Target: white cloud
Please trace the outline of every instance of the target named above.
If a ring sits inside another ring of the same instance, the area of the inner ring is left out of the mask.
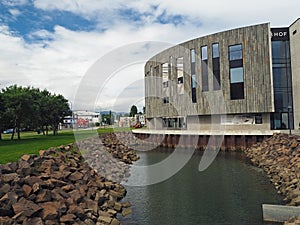
[[[284,4],[280,1],[266,0],[253,0],[249,2],[242,2],[238,0],[230,0],[226,1],[222,0],[215,0],[214,2],[206,1],[188,0],[184,1],[162,0],[135,0],[131,1],[117,0],[113,1],[107,0],[100,1],[96,0],[35,0],[34,2],[35,6],[44,10],[51,10],[56,9],[61,10],[65,10],[79,14],[87,18],[96,17],[102,20],[111,20],[119,16],[115,14],[117,10],[129,8],[129,9],[133,9],[140,13],[147,13],[144,18],[147,22],[153,22],[157,16],[161,14],[164,10],[171,15],[185,15],[195,22],[199,22],[208,28],[208,30],[219,29],[223,27],[234,26],[242,26],[246,24],[260,23],[269,21],[276,25],[288,25],[299,16],[298,11],[300,4],[298,0],[287,0]],[[156,10],[153,10],[153,6],[157,6]]]
[[[24,5],[29,1],[27,0],[2,0],[2,4],[9,6],[20,6]]]
[[[15,17],[19,16],[21,13],[19,10],[15,9],[10,9],[9,11],[12,16]]]

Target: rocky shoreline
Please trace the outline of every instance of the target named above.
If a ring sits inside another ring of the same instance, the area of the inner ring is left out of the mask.
[[[129,202],[120,203],[126,194],[126,189],[118,182],[129,176],[129,164],[138,159],[134,150],[126,146],[117,139],[115,135],[110,134],[99,138],[94,138],[81,141],[76,144],[71,144],[57,148],[51,148],[47,150],[40,150],[38,155],[23,155],[19,161],[10,163],[4,165],[0,165],[0,225],[18,224],[27,225],[44,225],[65,224],[100,225],[108,224],[117,225],[121,224],[117,217],[118,213],[124,216],[130,215],[132,211]],[[101,170],[97,172],[100,167],[109,171],[110,176],[103,175]],[[84,157],[82,151],[83,146],[86,149],[90,148]],[[99,139],[103,140],[102,145],[97,146]],[[94,167],[99,162],[102,164]]]
[[[247,156],[253,164],[263,169],[269,178],[271,182],[277,190],[279,194],[285,195],[285,201],[287,205],[296,206],[300,206],[300,137],[295,135],[281,134],[274,134],[273,136],[267,139],[262,142],[255,144],[249,148],[244,151]],[[285,225],[300,224],[300,217],[298,218],[292,218],[288,221],[285,222]]]
[[[120,183],[130,177],[130,164],[139,159],[135,151],[132,147],[137,145],[137,140],[132,134],[125,133],[112,133],[89,138],[69,145],[39,151],[39,155],[23,155],[19,161],[0,165],[0,225],[20,224],[27,225],[77,224],[88,225],[103,225],[108,224],[119,225],[118,215],[126,216],[132,213],[129,202],[120,202],[126,196],[126,189]],[[276,134],[271,137],[250,147],[243,151],[253,164],[263,169],[279,193],[285,196],[286,205],[300,206],[300,137],[294,135]],[[300,216],[296,218],[292,218],[284,225],[300,224]]]

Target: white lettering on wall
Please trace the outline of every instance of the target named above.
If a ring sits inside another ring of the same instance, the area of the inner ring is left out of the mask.
[[[288,34],[286,31],[284,32],[273,32],[272,35],[274,37],[286,37]]]

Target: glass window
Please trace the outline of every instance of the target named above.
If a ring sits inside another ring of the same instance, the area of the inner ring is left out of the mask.
[[[236,60],[244,58],[242,56],[242,44],[238,44],[238,45],[229,46],[229,56],[230,60]]]
[[[175,129],[183,128],[185,124],[184,122],[184,118],[182,117],[178,117],[180,118],[164,118],[162,119],[163,123],[163,127]]]
[[[282,113],[282,121],[281,128],[284,129],[288,128],[289,126],[289,120],[288,113]]]
[[[196,80],[196,76],[194,73],[192,76],[192,88],[196,88],[197,81]]]
[[[195,66],[196,64],[196,60],[195,49],[191,49],[190,52],[191,60],[190,64],[191,62],[191,86],[192,102],[195,103],[196,103],[197,99],[196,101],[196,70]]]
[[[256,114],[255,117],[255,124],[262,124],[263,123],[262,118],[262,114]]]
[[[176,59],[177,76],[177,93],[179,94],[183,94],[184,92],[184,88],[183,81],[184,83],[183,76],[183,57],[180,57]]]
[[[169,97],[164,97],[163,100],[164,105],[165,104],[169,103]]]
[[[213,58],[219,58],[219,45],[220,44],[216,43],[212,45],[212,48]]]
[[[202,85],[202,91],[209,91],[208,73],[208,57],[207,46],[202,46],[201,49],[201,57],[202,61],[201,66]]]
[[[208,69],[207,60],[203,61],[202,62],[201,68],[202,70],[201,69],[202,76],[202,91],[209,91],[209,87],[208,74]]]
[[[230,94],[231,100],[244,99],[244,84],[243,82],[241,83],[232,83],[230,86]]]
[[[177,76],[179,79],[179,77],[183,77],[183,57],[180,57],[176,59]]]
[[[156,66],[154,69],[154,76],[159,76],[159,66]]]
[[[203,60],[207,60],[208,59],[207,46],[202,46],[201,49],[201,59]]]
[[[168,63],[163,63],[162,66],[162,75],[163,81],[168,80],[169,74],[169,68]]]
[[[173,58],[171,55],[169,58],[169,75],[170,79],[172,79],[174,71],[173,70]]]
[[[183,82],[183,77],[179,77],[178,80],[178,84],[182,84]]]
[[[212,49],[213,61],[212,59],[213,67],[213,89],[215,90],[219,90],[221,89],[220,84],[220,66],[219,49],[219,43],[215,43],[212,45]]]
[[[191,63],[195,62],[196,60],[195,49],[191,49],[190,56],[191,54]]]
[[[244,82],[243,67],[238,67],[240,68],[231,68],[230,71],[230,83],[239,83]]]
[[[272,58],[275,59],[287,59],[289,55],[289,42],[287,41],[272,41]]]
[[[163,87],[166,88],[168,87],[168,81],[164,81],[166,82],[163,82]]]

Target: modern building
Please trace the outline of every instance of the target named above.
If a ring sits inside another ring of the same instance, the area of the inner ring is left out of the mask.
[[[269,134],[280,131],[292,129],[299,129],[300,121],[300,75],[300,18],[288,27],[271,28],[269,23],[250,26],[225,31],[194,39],[164,50],[151,58],[145,65],[145,98],[147,125],[150,130],[179,130],[203,133],[212,129],[212,124],[220,124],[226,126],[226,132],[234,134],[236,132]]]

